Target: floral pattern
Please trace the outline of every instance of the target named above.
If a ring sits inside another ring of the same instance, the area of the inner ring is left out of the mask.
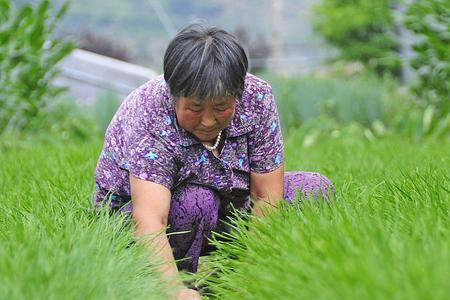
[[[248,201],[250,172],[264,173],[272,171],[281,165],[284,160],[282,135],[275,101],[269,84],[253,75],[247,74],[242,98],[236,99],[236,109],[234,118],[224,132],[225,142],[219,157],[214,156],[198,139],[179,126],[176,117],[174,100],[170,95],[162,74],[138,88],[125,99],[114,116],[107,130],[103,149],[99,158],[95,173],[95,181],[98,186],[126,198],[130,197],[129,173],[139,178],[160,184],[172,190],[181,185],[194,184],[210,188],[237,201]],[[94,197],[95,204],[100,204],[104,199]]]

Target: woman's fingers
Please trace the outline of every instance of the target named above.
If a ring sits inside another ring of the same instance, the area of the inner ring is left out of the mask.
[[[176,300],[201,300],[201,296],[198,291],[191,289],[186,288],[179,290],[177,294]]]

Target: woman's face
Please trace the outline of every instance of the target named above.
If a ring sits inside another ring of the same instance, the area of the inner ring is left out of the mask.
[[[202,142],[213,142],[216,138],[220,131],[226,128],[234,117],[235,107],[235,97],[218,97],[211,99],[201,101],[196,97],[180,97],[176,99],[176,104],[175,106],[177,118],[180,126],[198,138]]]

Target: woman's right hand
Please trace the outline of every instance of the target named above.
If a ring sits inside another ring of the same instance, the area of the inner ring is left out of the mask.
[[[176,293],[176,295],[175,300],[201,300],[201,296],[199,292],[193,289],[183,288]]]

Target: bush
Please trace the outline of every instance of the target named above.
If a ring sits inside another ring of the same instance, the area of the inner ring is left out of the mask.
[[[57,74],[56,64],[72,51],[74,44],[52,37],[56,25],[68,8],[67,4],[63,5],[61,9],[52,15],[52,9],[49,0],[42,0],[37,6],[23,5],[18,9],[8,0],[0,0],[0,134],[25,132],[31,130],[36,123],[37,118],[43,119],[47,118],[50,111],[49,106],[53,99],[59,95],[64,89],[51,86],[51,82]]]
[[[366,0],[344,1],[340,0],[324,0],[316,7],[315,26],[316,30],[331,44],[341,51],[338,58],[348,61],[360,61],[370,68],[374,70],[379,74],[389,73],[398,76],[401,68],[401,62],[398,57],[397,53],[398,43],[395,36],[395,25],[391,8],[393,0],[380,0],[378,1]]]
[[[419,82],[412,90],[420,97],[422,107],[429,105],[435,106],[437,116],[444,116],[450,113],[450,6],[450,2],[446,0],[424,0],[422,1],[417,1],[410,5],[407,12],[406,25],[413,32],[418,35],[418,42],[413,46],[416,56],[411,63],[412,67],[418,72]]]

